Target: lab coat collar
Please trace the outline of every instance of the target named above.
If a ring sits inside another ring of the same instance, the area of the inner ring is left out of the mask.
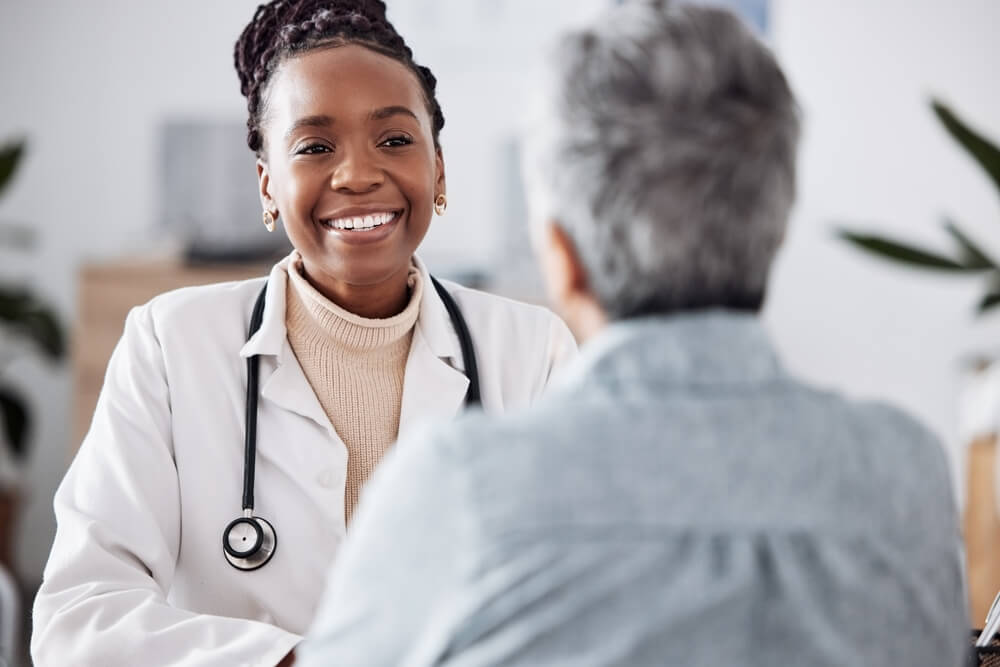
[[[287,338],[287,331],[285,322],[287,275],[294,253],[275,264],[268,277],[264,309],[260,328],[246,343],[240,351],[241,357],[246,358],[258,354],[261,358],[259,376],[261,398],[272,401],[280,407],[310,419],[317,423],[333,437],[334,429],[296,359]],[[259,450],[266,455],[267,445]]]
[[[405,371],[399,430],[401,435],[420,418],[451,418],[461,409],[469,383],[465,375],[460,343],[444,304],[434,288],[426,266],[416,255],[413,262],[420,273],[423,287],[420,307]],[[274,400],[284,407],[312,419],[332,432],[332,427],[310,387],[288,343],[285,322],[287,271],[291,261],[291,254],[274,266],[269,276],[261,327],[242,348],[240,354],[245,358],[252,355],[271,356],[277,365],[261,364],[262,397]],[[274,368],[273,374],[267,378],[267,366]]]
[[[416,326],[434,356],[443,359],[451,359],[457,368],[464,371],[460,343],[445,306],[433,285],[427,267],[419,257],[413,256],[414,263],[421,276],[423,288],[419,314]],[[253,355],[276,355],[281,364],[287,333],[285,322],[287,271],[292,259],[290,254],[272,268],[268,278],[268,285],[261,327],[247,342],[240,351],[241,357],[246,358]]]
[[[271,270],[267,280],[267,289],[262,321],[259,330],[245,343],[240,352],[240,356],[246,358],[255,355],[276,355],[280,364],[283,360],[283,354],[287,338],[287,332],[285,323],[287,270],[293,255],[289,255],[276,264]]]
[[[414,264],[420,273],[423,287],[420,311],[416,325],[435,357],[451,359],[456,367],[464,370],[461,349],[457,334],[444,304],[431,281],[431,277],[426,266],[419,257],[414,256]]]
[[[464,364],[457,334],[444,304],[433,285],[430,275],[425,264],[416,255],[413,262],[420,273],[423,287],[420,309],[406,365],[399,426],[400,437],[419,421],[425,419],[449,419],[455,416],[462,407],[470,381],[464,374]]]

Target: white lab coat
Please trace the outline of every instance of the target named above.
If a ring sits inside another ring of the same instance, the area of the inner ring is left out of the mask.
[[[271,271],[261,329],[247,342],[248,320],[263,279],[177,290],[131,311],[122,338],[112,358],[90,430],[55,497],[57,535],[35,603],[32,654],[36,665],[274,665],[302,638],[317,606],[327,570],[345,536],[344,504],[347,452],[307,381],[287,341],[284,323],[287,258]],[[495,413],[530,404],[541,393],[554,369],[575,355],[575,345],[565,325],[547,310],[445,283],[462,310],[475,344],[484,410]],[[423,265],[418,261],[425,287],[405,372],[400,421],[401,435],[426,418],[451,418],[462,408],[467,386],[457,335]],[[235,570],[223,557],[222,534],[228,523],[241,514],[247,355],[261,354],[255,511],[274,525],[278,543],[272,560],[258,571]]]

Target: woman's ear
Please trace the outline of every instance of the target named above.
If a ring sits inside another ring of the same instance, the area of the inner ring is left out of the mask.
[[[435,185],[435,192],[439,194],[446,194],[446,189],[445,168],[442,149],[438,146],[435,150],[435,170],[436,174]]]
[[[271,186],[268,165],[262,158],[257,158],[256,165],[259,188],[259,194],[262,210],[269,211],[277,218],[277,209],[271,191]]]

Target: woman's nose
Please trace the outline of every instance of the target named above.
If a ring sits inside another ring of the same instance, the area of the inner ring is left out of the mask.
[[[353,193],[361,193],[368,192],[380,186],[384,179],[383,173],[367,151],[360,149],[349,149],[341,151],[341,159],[337,162],[332,174],[330,185],[332,189]]]

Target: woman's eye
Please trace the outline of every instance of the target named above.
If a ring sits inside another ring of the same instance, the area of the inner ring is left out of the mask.
[[[310,144],[299,148],[296,152],[296,154],[305,155],[311,155],[325,153],[331,151],[330,147],[323,144]]]
[[[387,147],[398,147],[410,145],[414,142],[410,137],[403,135],[397,135],[386,139],[379,145]]]

